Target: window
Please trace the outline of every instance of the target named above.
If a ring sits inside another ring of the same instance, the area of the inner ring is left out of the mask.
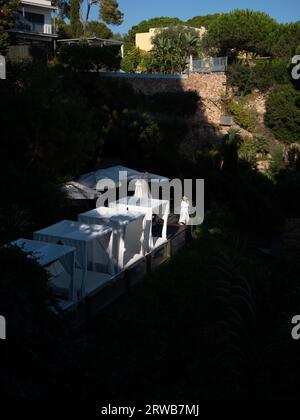
[[[29,24],[31,29],[30,30],[34,32],[38,32],[43,33],[44,31],[44,24],[45,18],[43,14],[32,13],[30,12],[25,12],[25,18],[26,20]]]

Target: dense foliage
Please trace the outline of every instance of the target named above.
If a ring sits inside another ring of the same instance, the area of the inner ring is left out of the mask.
[[[0,54],[5,54],[10,43],[10,39],[8,31],[13,24],[14,18],[14,14],[19,6],[20,0],[0,0]]]
[[[119,3],[115,0],[70,0],[70,4],[65,7],[67,9],[67,13],[61,12],[59,22],[59,27],[61,26],[64,28],[59,28],[59,32],[63,31],[71,34],[71,37],[90,36],[97,36],[104,31],[105,25],[103,23],[119,25],[123,22],[123,14],[119,9]],[[99,6],[99,19],[103,22],[95,21],[89,22],[90,13],[93,6]],[[66,25],[65,18],[66,16],[70,18],[70,27]]]
[[[64,45],[60,48],[58,55],[58,59],[60,63],[75,71],[91,71],[108,70],[110,71],[119,69],[121,60],[119,48],[118,46],[104,46],[90,45],[84,42],[76,44]]]
[[[57,28],[58,35],[60,39],[69,39],[77,37],[95,37],[104,39],[108,39],[113,37],[113,33],[103,22],[93,21],[89,21],[84,27],[80,24],[74,26],[74,25],[66,23],[64,20],[59,20]]]
[[[298,22],[284,24],[280,24],[275,31],[270,34],[268,41],[270,45],[270,54],[274,57],[284,57],[290,59],[295,53],[297,48],[300,44],[300,21]]]
[[[100,5],[99,15],[102,20],[108,24],[112,24],[119,25],[123,22],[123,13],[119,10],[119,6],[118,1],[114,0],[101,0],[99,1]]]
[[[127,52],[126,56],[122,59],[121,66],[122,70],[129,73],[133,73],[142,70],[144,70],[143,65],[143,61],[147,60],[148,54],[135,47],[134,47],[127,51]]]
[[[247,109],[241,101],[240,102],[233,100],[232,100],[229,105],[228,109],[231,114],[234,118],[234,121],[241,127],[250,132],[253,132],[255,129],[255,110],[251,110]]]
[[[290,80],[290,75],[288,69],[288,60],[273,60],[269,62],[257,63],[253,66],[247,66],[237,63],[230,65],[228,69],[228,83],[235,89],[235,93],[242,95],[251,93],[255,88],[262,92],[267,92],[272,87],[276,85],[288,84]]]
[[[271,128],[276,137],[284,142],[289,143],[300,142],[300,92],[292,87],[291,85],[284,85],[274,89],[268,98],[265,119],[266,124]]]
[[[204,28],[209,29],[210,25],[221,15],[218,13],[214,14],[210,14],[203,16],[196,16],[186,21],[186,25],[197,28],[206,27]]]
[[[153,48],[151,52],[149,70],[150,70],[162,73],[182,73],[188,66],[190,54],[197,57],[200,53],[200,39],[199,35],[195,29],[181,26],[173,26],[163,30],[156,34],[152,40]]]
[[[72,31],[72,36],[74,37],[78,37],[82,35],[83,31],[83,25],[80,19],[80,14],[81,0],[73,0],[71,1],[70,12],[70,23]]]
[[[205,37],[204,42],[208,50],[217,50],[218,54],[222,56],[235,56],[241,51],[248,53],[263,55],[268,55],[270,51],[269,35],[278,28],[278,23],[265,13],[248,10],[235,10],[227,14],[222,14],[212,22]]]

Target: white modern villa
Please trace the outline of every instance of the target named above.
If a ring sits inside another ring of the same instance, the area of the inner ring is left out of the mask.
[[[51,0],[21,0],[19,8],[16,14],[14,27],[10,30],[13,35],[13,45],[10,50],[10,55],[20,58],[26,58],[30,56],[30,49],[36,48],[47,53],[49,51],[53,48],[54,41],[58,37],[55,33],[55,17],[56,7],[52,6]]]

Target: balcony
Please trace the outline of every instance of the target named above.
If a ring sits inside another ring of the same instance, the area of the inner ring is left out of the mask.
[[[19,32],[31,34],[44,35],[55,35],[54,27],[51,21],[51,15],[49,16],[40,13],[24,12],[18,11],[15,15],[14,25],[12,29],[13,32]]]

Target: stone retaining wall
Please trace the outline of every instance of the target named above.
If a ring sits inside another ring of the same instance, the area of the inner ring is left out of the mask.
[[[222,112],[220,108],[220,98],[226,94],[226,75],[223,73],[212,73],[206,74],[194,73],[187,77],[171,77],[154,75],[151,78],[140,74],[135,76],[131,75],[127,77],[124,73],[120,78],[131,84],[135,91],[148,95],[154,94],[160,92],[196,91],[201,99],[203,117],[206,119],[208,124],[219,125]],[[118,76],[115,72],[112,77],[118,78]]]

